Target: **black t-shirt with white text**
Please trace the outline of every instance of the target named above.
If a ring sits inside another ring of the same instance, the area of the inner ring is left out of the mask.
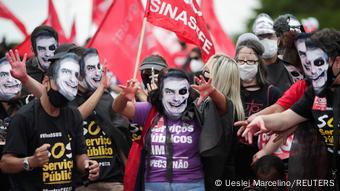
[[[313,120],[313,122],[318,128],[318,130],[325,143],[327,147],[329,152],[333,152],[333,144],[334,146],[333,137],[334,126],[333,121],[334,121],[333,102],[333,94],[329,89],[323,97],[319,97],[315,95],[312,87],[309,87],[302,98],[290,108],[299,115],[307,119]],[[339,150],[338,153],[340,154]]]
[[[47,114],[43,108],[39,100],[34,100],[20,109],[11,121],[9,128],[4,150],[4,154],[8,153],[16,155],[18,157],[25,157],[32,156],[37,148],[46,143],[50,144],[49,153],[49,162],[40,168],[35,168],[31,171],[24,171],[10,175],[11,186],[13,190],[42,191],[50,191],[48,190],[61,191],[72,190],[72,169],[76,167],[75,160],[76,155],[86,154],[86,149],[81,127],[82,118],[78,110],[67,107],[61,109],[58,117],[53,117]]]
[[[123,164],[118,155],[117,151],[121,149],[118,143],[121,140],[117,140],[117,136],[121,137],[123,141],[125,137],[118,128],[117,124],[113,124],[110,122],[119,123],[119,115],[112,110],[112,105],[113,99],[110,94],[105,92],[102,96],[99,102],[92,113],[83,121],[83,133],[85,140],[87,148],[87,155],[90,159],[95,160],[99,163],[100,167],[100,173],[99,178],[94,182],[123,182]],[[82,104],[86,100],[86,96],[77,95],[76,99],[70,105],[77,107]],[[75,185],[80,187],[81,183],[80,176],[75,178]]]

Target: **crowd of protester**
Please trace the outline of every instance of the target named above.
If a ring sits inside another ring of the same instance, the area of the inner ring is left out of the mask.
[[[8,50],[0,60],[0,170],[1,190],[55,191],[78,190],[150,191],[259,190],[340,190],[340,132],[339,128],[340,86],[340,32],[334,29],[325,28],[307,34],[298,19],[290,14],[284,14],[274,20],[264,12],[256,17],[251,32],[240,35],[237,41],[235,58],[219,53],[214,55],[204,64],[200,48],[194,48],[187,54],[187,59],[180,68],[169,68],[166,60],[160,55],[150,55],[144,58],[139,68],[142,81],[132,79],[119,85],[113,71],[107,71],[106,65],[115,63],[100,63],[100,56],[95,48],[87,48],[71,44],[60,44],[57,31],[48,26],[37,26],[31,34],[31,43],[34,54],[31,58],[20,57],[18,50]],[[297,180],[301,184],[290,185]]]

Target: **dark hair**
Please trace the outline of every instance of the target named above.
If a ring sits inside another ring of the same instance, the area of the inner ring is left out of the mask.
[[[324,29],[317,31],[311,35],[311,39],[318,47],[322,49],[327,53],[328,57],[332,59],[333,60],[338,56],[340,56],[340,32],[334,29],[324,28],[326,29]]]
[[[140,67],[140,70],[149,69],[151,69],[153,65],[155,68],[156,69],[160,71],[161,69],[169,67],[166,61],[162,56],[155,54],[154,55],[150,55],[144,58]]]
[[[279,37],[285,32],[286,32],[290,31],[289,20],[291,19],[298,20],[294,15],[290,14],[283,14],[285,15],[281,15],[276,19],[275,19],[273,27],[277,36],[278,37]],[[301,32],[305,32],[303,27],[301,24],[300,27]]]
[[[58,35],[58,34],[55,29],[49,26],[43,25],[36,27],[31,34],[31,38],[30,36],[32,46],[33,48],[34,53],[37,54],[36,49],[36,40],[37,38],[42,36],[49,37],[53,37],[57,42],[57,43],[59,42]]]
[[[83,46],[81,50],[80,48],[75,52],[79,53],[77,55],[81,57],[80,62],[80,75],[83,77],[85,77],[85,57],[92,54],[97,55],[98,55],[98,53],[97,49],[93,48],[83,48]]]
[[[162,101],[162,92],[164,85],[164,79],[168,78],[169,77],[173,77],[187,80],[189,83],[189,78],[187,74],[183,71],[178,69],[170,68],[165,68],[159,73],[158,78],[157,84],[156,84],[159,88],[155,90],[150,92],[148,98],[149,101],[154,107],[155,105],[159,113],[164,114],[164,109],[161,99]],[[187,100],[188,105],[194,101],[194,93],[191,87],[189,87],[189,95],[188,102]]]
[[[263,87],[269,83],[266,80],[266,75],[267,75],[265,67],[263,62],[262,55],[264,51],[264,47],[263,46],[259,41],[250,39],[249,40],[245,40],[239,43],[237,48],[236,49],[236,54],[235,58],[237,58],[240,50],[245,47],[252,49],[256,54],[256,55],[258,58],[258,71],[256,75],[256,81],[258,86]]]
[[[271,177],[276,180],[278,179],[283,180],[284,180],[284,169],[285,169],[283,161],[279,158],[275,156],[271,155],[266,155],[261,158],[256,162],[254,167],[253,169],[258,179],[259,177],[257,176],[262,176],[264,175],[266,176],[271,175],[276,177]],[[273,172],[274,169],[274,174],[269,174],[272,172]]]
[[[51,78],[52,78],[56,77],[56,73],[55,73],[57,70],[59,66],[60,68],[60,62],[65,59],[70,58],[76,60],[79,65],[80,57],[74,53],[66,53],[64,54],[59,58],[51,61],[50,65],[47,71],[47,76]]]

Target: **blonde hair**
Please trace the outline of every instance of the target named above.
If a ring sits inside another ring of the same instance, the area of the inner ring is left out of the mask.
[[[240,91],[240,81],[239,70],[237,64],[235,60],[223,54],[215,54],[210,58],[205,66],[204,70],[209,70],[212,81],[213,86],[221,92],[226,98],[230,99],[234,106],[237,116],[237,120],[242,120],[245,118],[244,111],[241,99]]]

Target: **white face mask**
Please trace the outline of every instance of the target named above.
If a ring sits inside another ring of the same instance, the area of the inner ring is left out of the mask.
[[[258,71],[258,64],[248,65],[249,64],[244,64],[242,65],[238,64],[239,69],[240,73],[240,76],[241,80],[245,81],[249,81],[255,78],[256,75]]]
[[[205,64],[201,61],[196,59],[192,59],[194,60],[191,60],[190,64],[190,68],[191,72],[195,72],[193,73],[199,72],[201,71],[204,65]]]
[[[277,53],[278,49],[277,40],[274,40],[265,38],[259,41],[261,42],[261,43],[264,47],[264,52],[262,56],[265,59],[273,58]]]
[[[307,49],[307,62],[309,62],[311,66],[311,75],[312,83],[314,91],[318,94],[323,88],[326,84],[327,80],[327,70],[329,66],[327,54],[321,49],[320,48],[316,48],[314,49]]]
[[[21,82],[13,77],[10,72],[11,68],[11,66],[8,61],[5,61],[0,64],[0,100],[7,101],[13,98],[20,93],[22,86]]]
[[[285,67],[290,74],[290,75],[295,83],[297,81],[299,80],[302,80],[304,77],[296,67],[292,65],[285,65]]]
[[[298,54],[300,58],[301,64],[302,64],[304,73],[307,78],[310,79],[312,78],[311,73],[311,67],[310,62],[307,62],[306,50],[305,39],[299,39],[295,41],[295,46],[298,52]]]
[[[100,64],[98,55],[94,54],[90,54],[86,56],[84,60],[85,64],[84,68],[85,74],[85,80],[87,88],[91,91],[96,89],[98,86],[100,82],[102,75],[101,70],[101,66]]]
[[[49,62],[48,59],[54,56],[54,53],[57,47],[57,42],[55,38],[51,37],[46,37],[42,36],[44,37],[38,37],[36,40],[36,48],[37,56],[39,63],[40,67],[46,72],[50,64],[50,60]]]
[[[57,74],[56,80],[55,80],[58,87],[58,91],[67,99],[71,101],[74,99],[77,94],[78,86],[79,81],[78,80],[80,68],[79,65],[77,61],[71,58],[66,58],[60,61],[60,63],[59,70],[57,66],[56,69],[58,69]]]
[[[171,77],[164,79],[164,86],[162,90],[162,103],[165,110],[166,115],[170,116],[171,117],[180,117],[185,110],[187,106],[187,100],[189,96],[189,86],[190,88],[189,82],[185,79],[180,79],[172,77]]]

